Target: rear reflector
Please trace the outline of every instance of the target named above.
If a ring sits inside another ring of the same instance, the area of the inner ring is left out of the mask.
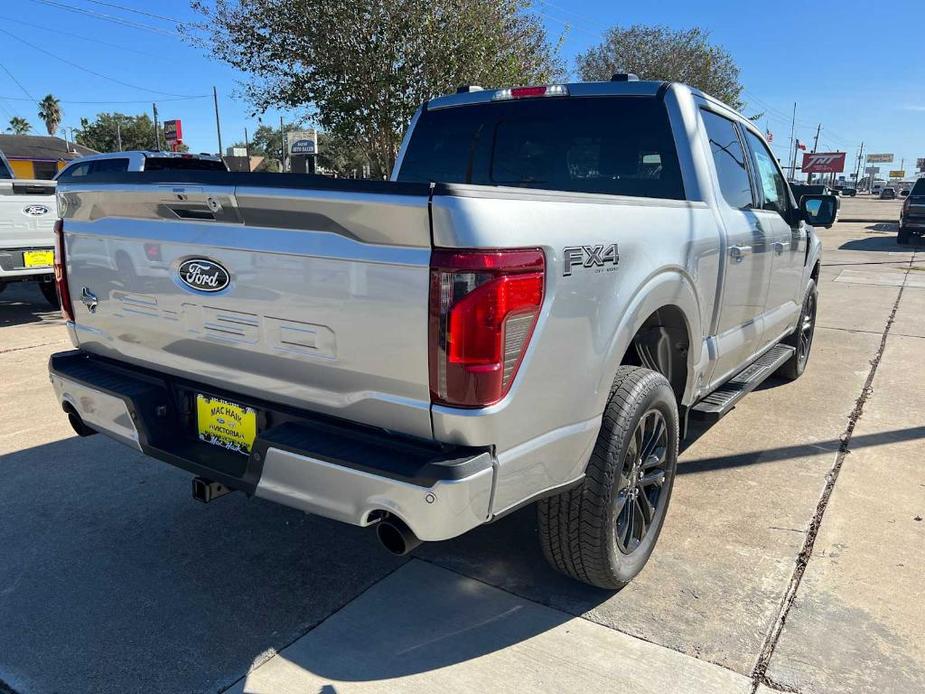
[[[458,407],[477,408],[496,403],[507,394],[516,375],[537,322],[544,295],[545,257],[541,249],[493,250],[489,251],[437,249],[432,253],[431,268],[429,339],[430,357],[430,388],[433,402]]]
[[[497,90],[492,97],[493,100],[504,100],[524,98],[544,97],[565,96],[569,95],[568,88],[564,85],[543,85],[541,86],[535,86],[519,87]]]
[[[54,230],[55,241],[54,254],[54,265],[55,283],[62,314],[65,320],[74,322],[74,315],[68,287],[63,222],[62,218],[55,221]]]

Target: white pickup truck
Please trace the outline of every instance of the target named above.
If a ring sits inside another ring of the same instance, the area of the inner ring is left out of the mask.
[[[831,196],[804,196],[797,207],[776,160],[752,122],[714,99],[683,85],[622,79],[615,81],[490,90],[470,89],[429,101],[414,116],[390,182],[341,181],[298,175],[179,172],[109,173],[59,181],[57,279],[74,351],[52,355],[49,374],[61,405],[79,434],[101,433],[194,474],[193,496],[205,502],[232,489],[356,525],[375,526],[384,546],[403,554],[421,541],[447,540],[536,501],[542,550],[558,570],[593,585],[618,589],[640,571],[652,551],[666,514],[687,417],[719,417],[772,372],[792,380],[801,374],[811,353],[821,246],[810,224],[831,225],[837,205]],[[107,259],[123,252],[145,264],[129,274]]]
[[[55,183],[47,180],[30,180],[16,179],[6,157],[0,151],[0,293],[8,284],[18,282],[38,282],[44,296],[52,305],[57,306],[57,297],[53,278],[53,226],[56,218]]]

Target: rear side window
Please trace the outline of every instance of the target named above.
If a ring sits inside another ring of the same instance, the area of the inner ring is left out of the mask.
[[[188,158],[176,157],[146,157],[144,167],[145,171],[172,170],[228,171],[224,162],[210,159],[201,159],[193,157]]]
[[[91,162],[84,162],[73,164],[67,167],[58,174],[58,180],[86,176],[89,172]]]
[[[702,110],[702,116],[708,137],[721,193],[728,204],[735,209],[746,209],[753,206],[753,195],[746,160],[746,155],[741,143],[737,129],[732,121],[710,111]]]
[[[925,196],[925,178],[920,178],[915,184],[911,190],[909,195],[920,196]]]
[[[421,113],[398,173],[398,181],[462,183],[675,199],[685,199],[677,153],[664,103],[653,97],[567,97],[517,100],[447,108]]]
[[[128,170],[129,160],[125,158],[98,159],[90,162],[89,172],[94,174],[103,172],[110,173],[125,172]]]
[[[0,159],[0,179],[12,179],[13,177],[11,172],[3,159]]]

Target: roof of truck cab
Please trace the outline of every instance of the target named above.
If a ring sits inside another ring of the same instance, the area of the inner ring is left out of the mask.
[[[633,80],[625,81],[554,83],[567,87],[569,97],[606,96],[656,96],[660,89],[666,88],[671,84],[663,81]],[[430,100],[426,104],[427,110],[433,110],[457,106],[492,102],[496,93],[505,88],[478,89],[474,87],[469,87],[476,90],[442,96]]]

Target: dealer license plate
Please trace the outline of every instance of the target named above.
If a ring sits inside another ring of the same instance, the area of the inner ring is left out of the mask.
[[[53,250],[31,250],[23,252],[24,267],[28,268],[45,267],[51,267],[54,262],[54,254]]]
[[[255,409],[197,393],[196,399],[197,407],[197,427],[200,440],[244,454],[249,454],[256,436],[257,418]]]

